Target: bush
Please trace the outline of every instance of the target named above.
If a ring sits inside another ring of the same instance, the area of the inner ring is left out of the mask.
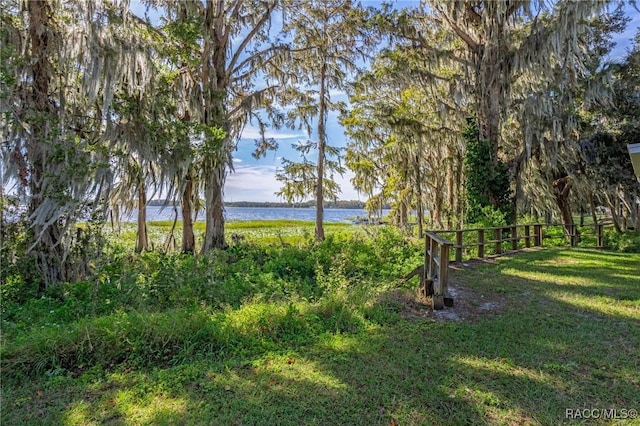
[[[605,246],[612,250],[630,253],[640,253],[640,232],[634,231],[617,232],[614,230],[606,230],[604,237],[604,242]]]
[[[29,231],[26,221],[20,219],[13,222],[5,222],[0,224],[2,235],[2,244],[0,244],[0,292],[0,298],[4,303],[11,302],[22,303],[36,296],[38,291],[39,283],[36,271],[35,257],[27,255],[28,247],[27,235]]]
[[[174,253],[145,252],[137,256],[117,247],[109,247],[107,253],[110,261],[96,264],[94,276],[86,280],[52,286],[39,297],[32,297],[3,304],[2,329],[5,340],[0,356],[2,370],[14,374],[29,374],[58,369],[71,369],[78,365],[107,367],[123,363],[139,365],[178,363],[193,357],[253,353],[269,350],[280,343],[295,344],[308,342],[323,333],[348,333],[361,330],[374,300],[400,277],[422,262],[422,244],[406,238],[398,230],[383,228],[372,238],[356,233],[334,234],[318,245],[311,240],[294,246],[242,242],[225,250],[197,256]],[[17,282],[11,289],[23,285]]]
[[[507,226],[507,214],[504,212],[496,209],[491,206],[484,206],[481,210],[477,216],[477,220],[474,224],[468,227],[477,228],[498,227],[503,226]]]

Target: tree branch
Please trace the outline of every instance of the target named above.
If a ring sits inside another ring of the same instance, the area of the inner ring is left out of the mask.
[[[261,30],[265,23],[270,19],[271,13],[275,8],[277,2],[272,2],[267,8],[265,12],[258,22],[241,42],[238,47],[229,63],[225,77],[226,77],[227,81],[230,79],[231,74],[236,67],[236,64],[239,59],[241,54],[257,33]]]
[[[452,21],[449,17],[440,7],[434,6],[435,9],[439,12],[441,16],[443,16],[447,23],[454,31],[468,46],[474,53],[478,51],[478,43],[467,33],[460,28],[457,24]]]
[[[229,112],[229,117],[233,117],[246,106],[247,102],[254,99],[258,97],[264,93],[274,89],[280,87],[279,85],[271,85],[259,90],[252,93],[241,100],[239,105],[234,108],[234,109]]]
[[[274,45],[255,53],[249,57],[244,59],[237,65],[233,69],[229,68],[229,75],[233,75],[240,70],[249,63],[254,60],[258,57],[264,55],[270,52],[280,50],[287,45]],[[268,59],[270,60],[273,58],[271,57]]]

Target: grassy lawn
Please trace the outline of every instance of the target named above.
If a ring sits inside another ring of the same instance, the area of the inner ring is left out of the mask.
[[[234,234],[245,241],[263,244],[295,244],[302,240],[314,238],[315,222],[289,219],[275,220],[231,221],[225,223],[225,229],[229,237]],[[147,223],[147,227],[151,244],[158,248],[166,246],[167,237],[173,226],[173,221],[169,220],[151,221]],[[114,236],[120,241],[125,243],[128,248],[133,249],[137,231],[135,223],[123,223],[120,235]],[[324,224],[325,233],[332,234],[340,232],[351,233],[358,229],[362,229],[366,226],[359,226],[344,222],[328,222]],[[204,237],[205,224],[202,220],[194,223],[194,230],[198,249]],[[179,248],[181,243],[182,224],[179,220],[175,226],[174,234],[176,242],[175,246]]]
[[[265,301],[245,300],[242,304],[218,308],[199,306],[169,310],[147,317],[129,311],[113,313],[101,327],[94,319],[72,321],[57,328],[87,329],[82,345],[96,352],[110,350],[95,339],[111,339],[109,333],[140,331],[155,353],[179,340],[181,351],[170,351],[152,363],[136,362],[135,354],[148,355],[144,348],[122,343],[134,356],[86,356],[79,366],[56,352],[65,342],[52,325],[10,333],[3,343],[2,425],[55,424],[175,424],[380,425],[581,424],[565,418],[565,409],[640,409],[640,256],[583,249],[545,249],[453,270],[451,278],[457,297],[452,316],[432,312],[407,289],[398,288],[393,279],[342,273],[344,280],[333,281],[331,271],[322,279],[335,287],[317,299],[298,296]],[[46,336],[39,341],[59,357],[56,368],[29,363],[27,345],[35,345],[37,332]],[[619,419],[612,424],[640,424],[639,420]],[[611,424],[610,420],[581,420],[586,424]],[[121,320],[126,325],[107,325]]]

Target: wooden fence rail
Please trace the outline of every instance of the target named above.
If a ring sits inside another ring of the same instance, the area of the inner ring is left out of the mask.
[[[423,277],[422,283],[424,294],[432,296],[432,305],[434,310],[440,310],[447,306],[453,306],[453,299],[448,290],[448,280],[449,258],[450,248],[453,244],[447,240],[433,232],[427,232],[425,238],[425,259]]]
[[[544,230],[553,227],[562,227],[569,230],[564,232],[567,243],[572,247],[578,246],[580,235],[584,236],[595,237],[595,247],[600,248],[604,247],[604,225],[600,224],[590,227],[583,227],[579,233],[576,225],[565,226],[560,224],[529,224],[525,225],[514,225],[494,227],[430,231],[428,231],[443,238],[449,238],[456,242],[451,244],[455,262],[462,262],[464,252],[476,254],[476,258],[484,258],[489,254],[501,254],[507,251],[514,251],[521,248],[542,247],[546,236]]]
[[[405,281],[416,275],[420,275],[421,279],[420,291],[425,296],[431,296],[433,309],[438,310],[442,309],[446,306],[453,306],[453,300],[448,288],[448,271],[450,261],[462,262],[465,248],[477,253],[477,258],[484,258],[491,252],[498,255],[507,250],[516,250],[520,248],[541,247],[545,238],[544,229],[561,226],[563,230],[561,234],[572,247],[577,246],[581,235],[576,225],[566,226],[559,224],[529,224],[455,230],[429,231],[425,233],[425,252],[424,265],[417,268],[405,277]],[[589,237],[595,237],[595,246],[601,249],[604,245],[603,231],[605,227],[602,223],[590,228],[594,231]],[[588,235],[588,228],[582,228],[582,236]],[[451,242],[446,236],[455,236],[455,243]],[[474,233],[477,238],[472,239]],[[452,260],[451,254],[455,255]]]

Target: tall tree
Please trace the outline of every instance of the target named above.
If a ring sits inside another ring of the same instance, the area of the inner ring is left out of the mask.
[[[583,35],[588,27],[588,19],[603,8],[607,2],[586,1],[582,2],[560,1],[550,4],[533,1],[502,2],[482,1],[429,2],[428,7],[390,13],[388,20],[382,19],[383,27],[394,39],[409,42],[408,48],[419,50],[423,55],[423,77],[431,81],[432,97],[445,107],[451,99],[463,99],[460,105],[473,111],[478,124],[480,140],[487,140],[490,146],[492,162],[487,165],[489,174],[494,175],[500,172],[499,162],[505,162],[510,166],[504,171],[512,185],[533,151],[533,140],[542,141],[544,132],[554,135],[550,140],[559,142],[570,133],[573,124],[568,114],[563,115],[563,125],[557,120],[539,120],[545,126],[522,126],[518,135],[513,124],[521,119],[517,115],[527,109],[525,117],[548,115],[549,105],[554,105],[554,111],[562,111],[557,93],[568,93],[570,88],[578,84],[578,77],[584,72],[586,60]],[[497,208],[503,194],[489,191],[488,200]],[[553,164],[563,147],[554,143],[549,152]],[[562,96],[564,111],[572,110],[570,96]],[[564,69],[564,74],[557,73],[557,69]],[[544,93],[545,101],[538,101]],[[556,198],[560,209],[561,198]],[[558,192],[564,197],[565,189]]]
[[[303,197],[313,195],[316,203],[316,217],[315,238],[320,241],[325,239],[323,221],[325,200],[336,199],[339,188],[333,177],[335,173],[342,174],[344,170],[340,163],[339,150],[329,145],[327,133],[327,119],[329,111],[344,109],[344,103],[332,101],[330,91],[344,89],[350,74],[356,71],[358,58],[363,59],[372,40],[366,26],[367,13],[363,8],[351,0],[305,0],[292,2],[289,7],[294,11],[290,22],[285,25],[285,30],[293,35],[293,45],[294,53],[289,64],[294,74],[298,75],[298,87],[302,92],[293,97],[294,106],[288,111],[289,121],[301,120],[311,137],[311,121],[316,120],[315,132],[317,140],[301,144],[297,147],[306,155],[303,163],[285,162],[283,170],[277,177],[285,183],[280,195],[290,201],[298,195]],[[311,149],[318,151],[314,172],[312,163],[305,158]]]
[[[612,103],[593,104],[582,111],[583,129],[580,145],[582,157],[585,163],[585,171],[592,197],[601,204],[608,206],[616,229],[620,231],[628,225],[640,231],[640,185],[635,176],[626,147],[627,144],[637,143],[640,139],[640,31],[638,31],[623,63],[614,65]]]
[[[269,119],[277,126],[281,118],[272,106],[271,100],[281,88],[274,76],[281,75],[280,68],[288,47],[282,43],[270,42],[271,18],[280,6],[280,0],[208,0],[204,2],[194,0],[177,2],[167,0],[163,2],[148,1],[149,6],[157,8],[164,16],[165,21],[182,30],[188,36],[175,40],[180,47],[197,53],[198,61],[185,60],[180,68],[177,80],[182,84],[176,88],[184,99],[180,110],[183,118],[187,112],[190,119],[200,124],[201,140],[198,150],[203,157],[199,167],[204,188],[206,229],[202,251],[206,253],[213,249],[225,248],[223,190],[228,171],[232,169],[231,154],[248,119],[257,120],[262,131],[262,143],[271,145],[264,137],[264,118]]]
[[[34,256],[44,285],[71,280],[87,271],[84,262],[73,262],[69,256],[75,243],[73,224],[88,211],[100,208],[110,182],[107,141],[113,136],[109,127],[110,105],[117,86],[127,90],[146,86],[149,76],[145,51],[146,41],[135,29],[125,4],[97,0],[60,2],[53,0],[27,2],[6,1],[1,8],[3,46],[2,65],[7,84],[0,99],[3,156],[8,174],[18,181],[28,203],[31,243],[30,254]]]
[[[594,182],[586,173],[580,158],[580,138],[584,137],[584,121],[579,117],[595,105],[612,107],[609,85],[611,69],[604,64],[603,57],[613,46],[610,42],[611,34],[624,28],[626,20],[620,9],[611,13],[594,14],[585,18],[576,34],[576,46],[580,47],[578,61],[572,64],[561,59],[572,56],[575,46],[560,45],[556,59],[539,65],[532,64],[530,72],[534,77],[532,84],[527,86],[529,95],[512,109],[514,119],[521,123],[521,134],[525,143],[518,156],[514,160],[517,188],[526,197],[540,210],[555,208],[565,226],[565,233],[570,234],[573,223],[572,207],[581,199],[594,199],[590,192]]]
[[[436,47],[450,55],[456,52],[456,46],[450,43],[434,25],[423,30],[420,36],[429,40],[429,52],[404,37],[394,41],[391,47],[383,50],[374,58],[370,70],[359,75],[350,98],[352,108],[341,119],[350,140],[347,151],[347,165],[355,174],[353,181],[355,187],[376,200],[381,198],[391,203],[392,214],[397,224],[403,226],[408,220],[407,216],[410,210],[416,210],[420,233],[422,231],[423,213],[428,209],[433,226],[440,228],[455,223],[462,225],[455,219],[461,216],[462,142],[461,135],[469,102],[460,90],[450,91],[449,80],[464,81],[464,73],[444,60],[440,67],[425,61],[425,56]],[[405,23],[418,18],[413,15],[404,15],[396,19]],[[436,74],[448,76],[436,79]]]

